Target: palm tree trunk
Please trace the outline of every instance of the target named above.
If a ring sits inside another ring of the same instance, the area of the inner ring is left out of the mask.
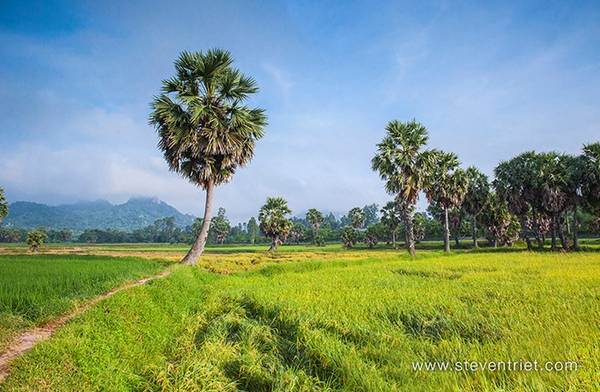
[[[272,242],[270,247],[269,250],[273,252],[277,250],[278,245],[279,241],[279,237],[277,236],[273,236],[272,238]]]
[[[477,221],[476,216],[473,216],[472,219],[472,234],[473,244],[474,248],[478,248],[477,233]]]
[[[444,251],[448,253],[450,250],[449,239],[450,235],[449,230],[449,224],[448,209],[444,207]]]
[[[557,233],[559,240],[560,238],[561,245],[564,251],[569,251],[569,245],[567,237],[564,234],[561,222],[561,218],[557,217]]]
[[[396,249],[396,230],[393,230],[392,233],[392,243],[393,249]]]
[[[527,248],[528,252],[532,250],[532,244],[531,240],[530,235],[529,225],[526,217],[522,217],[521,221],[520,221],[522,229],[520,235],[522,235],[526,243]]]
[[[557,226],[556,228],[557,223],[556,216],[553,216],[552,218],[551,229],[551,249],[552,251],[556,251],[557,245],[556,237],[557,235]]]
[[[573,217],[573,233],[572,231],[573,239],[573,249],[575,250],[579,250],[578,235],[578,228],[579,224],[577,214],[577,205],[574,206]]]
[[[410,255],[414,257],[416,253],[415,249],[414,232],[413,221],[411,213],[407,210],[404,215],[405,224],[406,230],[406,247]]]
[[[195,266],[199,257],[200,257],[204,250],[212,217],[212,213],[214,193],[214,182],[209,182],[206,189],[206,196],[204,216],[202,226],[198,236],[192,247],[181,261],[182,264]]]

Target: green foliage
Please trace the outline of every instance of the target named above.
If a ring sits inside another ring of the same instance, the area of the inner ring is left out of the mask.
[[[247,230],[249,238],[251,244],[254,244],[259,233],[259,227],[254,217],[251,217],[247,224]]]
[[[427,130],[424,126],[414,120],[405,123],[393,120],[386,127],[386,135],[377,146],[377,152],[372,161],[373,170],[378,171],[382,179],[386,181],[386,190],[391,194],[400,197],[411,205],[415,203],[418,197],[418,193],[423,189],[432,168],[432,161],[433,155],[431,151],[422,151],[428,140]]]
[[[215,238],[218,243],[223,244],[227,236],[231,230],[231,226],[229,221],[226,216],[226,212],[224,208],[219,208],[217,214],[211,221],[211,231]],[[209,230],[209,235],[211,233]]]
[[[469,234],[465,217],[465,212],[463,208],[453,208],[448,210],[448,227],[451,237],[457,238]],[[432,200],[429,204],[427,211],[437,222],[442,230],[440,230],[440,235],[443,235],[443,228],[445,224],[445,214],[443,209],[438,202]]]
[[[36,229],[29,232],[27,238],[27,243],[31,252],[37,252],[46,241],[48,237],[47,232],[43,229]]]
[[[507,203],[493,192],[490,196],[489,201],[486,205],[481,214],[482,222],[485,228],[487,238],[495,245],[511,245],[518,237],[520,225],[515,215],[511,213]]]
[[[132,232],[153,224],[156,220],[166,217],[175,217],[175,225],[181,228],[193,224],[193,216],[183,214],[172,206],[154,198],[132,198],[122,204],[113,205],[106,201],[82,202],[71,204],[55,206],[50,206],[43,204],[19,201],[11,204],[11,212],[4,222],[5,224],[25,229],[32,229],[38,227],[44,227],[55,230],[70,229],[78,233],[88,229],[113,230]]]
[[[472,166],[466,169],[467,183],[467,187],[462,206],[466,213],[474,217],[478,215],[485,206],[488,201],[490,193],[490,185],[487,176],[476,168]]]
[[[381,218],[381,222],[387,230],[389,234],[388,238],[396,234],[401,224],[402,220],[402,212],[399,210],[398,205],[395,201],[390,201],[383,206],[381,210],[382,217]]]
[[[374,203],[369,205],[365,205],[362,209],[364,217],[364,222],[363,227],[367,227],[371,225],[375,224],[379,222],[379,218],[378,214],[379,210],[379,206]]]
[[[318,230],[323,223],[324,219],[322,213],[316,209],[312,208],[307,211],[306,215],[306,219],[315,230]]]
[[[406,246],[411,255],[415,255],[414,240],[414,235],[412,223],[412,216],[419,192],[423,191],[433,168],[434,151],[423,150],[428,140],[427,129],[421,124],[414,120],[404,123],[395,120],[387,124],[386,135],[377,146],[377,152],[372,161],[372,169],[379,172],[380,177],[386,181],[385,187],[387,192],[394,196],[399,208],[402,212],[406,230]]]
[[[413,231],[414,229],[415,242],[420,243],[424,239],[427,233],[427,221],[428,219],[426,213],[416,213],[414,216],[414,226]]]
[[[428,200],[437,202],[443,209],[449,209],[459,207],[463,202],[468,186],[468,177],[464,170],[460,169],[458,158],[455,154],[441,151],[434,151],[433,156],[433,168],[427,180],[427,184],[425,190]]]
[[[344,227],[341,233],[341,240],[343,244],[346,248],[351,248],[357,243],[359,239],[359,235],[357,230],[353,227],[351,226],[347,226],[345,227]]]
[[[324,218],[321,212],[316,209],[312,208],[307,211],[306,218],[313,230],[313,243],[320,246],[324,244],[323,236],[321,236],[320,229],[324,221]]]
[[[384,241],[388,238],[387,233],[387,229],[385,225],[381,223],[376,223],[368,226],[364,234],[363,238],[368,247],[371,248],[375,247],[380,241]]]
[[[298,244],[305,239],[306,235],[306,228],[302,223],[298,222],[293,222],[292,227],[287,237],[287,242],[292,243]]]
[[[582,191],[585,201],[596,213],[596,215],[600,217],[600,142],[597,142],[584,146],[582,158],[582,171],[584,175],[582,177]]]
[[[182,52],[175,63],[176,76],[163,81],[162,93],[153,100],[150,123],[155,126],[159,136],[159,145],[171,170],[181,174],[193,183],[206,189],[211,184],[218,185],[230,180],[237,168],[246,165],[253,156],[255,142],[263,136],[263,130],[267,122],[264,110],[243,105],[258,89],[254,80],[232,67],[233,59],[228,51],[217,49],[212,49],[205,52]]]
[[[287,204],[286,200],[280,197],[269,197],[264,205],[260,209],[258,218],[260,223],[260,228],[266,235],[272,239],[272,242],[270,250],[276,250],[278,246],[282,243],[283,239],[288,236],[293,226],[288,216],[292,213]]]
[[[537,239],[539,244],[543,247],[543,238],[549,231],[552,236],[552,249],[556,247],[555,243],[557,235],[561,240],[563,249],[568,251],[570,246],[564,235],[564,224],[567,212],[574,210],[588,198],[586,180],[588,176],[586,172],[587,160],[584,147],[584,155],[580,157],[574,157],[554,152],[545,153],[527,152],[499,164],[495,170],[496,177],[494,184],[498,194],[508,205],[512,212],[517,215],[522,227],[522,235],[529,245],[529,239],[532,235]]]
[[[349,211],[347,216],[349,220],[350,224],[354,229],[358,229],[362,227],[363,227],[365,220],[365,215],[363,209],[359,208],[360,207],[356,207],[354,208],[353,208]]]
[[[4,190],[1,186],[0,189],[0,224],[7,215],[8,213],[8,204],[4,194]]]
[[[64,229],[60,230],[49,230],[48,233],[48,241],[52,243],[65,242],[69,242],[71,241],[73,237],[73,233],[71,230],[67,229]]]

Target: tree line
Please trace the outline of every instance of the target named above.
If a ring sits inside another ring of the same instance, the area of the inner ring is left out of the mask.
[[[481,233],[495,246],[510,245],[521,238],[530,250],[543,247],[549,237],[553,251],[561,247],[566,251],[578,248],[578,235],[587,217],[592,216],[592,226],[597,224],[600,207],[600,143],[594,143],[584,146],[581,155],[575,156],[554,152],[527,152],[497,165],[492,182],[475,167],[461,168],[458,157],[453,153],[427,147],[428,133],[426,127],[416,121],[402,122],[394,120],[387,125],[385,134],[371,163],[372,169],[378,172],[393,199],[381,209],[381,222],[365,226],[366,212],[359,208],[349,211],[343,224],[336,229],[340,239],[348,248],[362,240],[372,247],[383,238],[388,238],[394,246],[398,238],[402,238],[410,255],[415,255],[415,244],[425,235],[427,223],[433,220],[441,223],[445,251],[450,251],[450,238],[469,226],[475,248]],[[213,220],[213,207],[216,187],[232,180],[237,170],[247,165],[253,157],[256,142],[262,138],[268,117],[263,109],[246,105],[251,97],[259,91],[256,81],[233,66],[233,58],[227,50],[213,49],[203,52],[182,52],[174,64],[175,76],[162,81],[160,93],[152,100],[149,121],[158,134],[158,145],[170,169],[204,190],[206,194],[203,218],[186,231],[193,245],[182,260],[184,264],[195,265],[211,235],[214,241],[225,243],[234,231],[225,220],[225,211],[218,211]],[[251,243],[258,240],[257,225],[275,250],[283,241],[294,242],[302,235],[285,200],[278,196],[267,199],[252,227]],[[325,219],[318,210],[311,210],[305,219],[313,243],[321,244],[329,239]],[[428,214],[415,213],[416,202],[423,193],[429,202]],[[149,229],[136,234],[154,240],[162,236]],[[88,232],[89,241],[100,232]]]
[[[405,245],[410,254],[415,255],[415,204],[420,194],[424,192],[430,204],[429,211],[444,223],[444,250],[450,252],[450,233],[452,227],[460,227],[464,219],[470,219],[474,247],[478,246],[478,225],[482,225],[486,238],[495,246],[512,244],[520,238],[526,243],[528,250],[534,250],[533,241],[541,250],[549,237],[552,250],[558,250],[558,240],[563,251],[578,250],[578,234],[581,229],[582,218],[591,219],[591,226],[597,228],[600,211],[600,143],[596,142],[583,147],[581,154],[576,156],[555,152],[526,152],[499,164],[494,171],[495,178],[491,181],[475,167],[461,168],[457,157],[454,153],[427,148],[428,133],[426,127],[414,120],[409,122],[391,121],[386,128],[386,135],[377,146],[377,152],[372,161],[372,169],[377,171],[385,182],[385,188],[394,198],[393,206],[406,227]]]

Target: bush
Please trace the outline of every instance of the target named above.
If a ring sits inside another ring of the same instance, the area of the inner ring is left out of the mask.
[[[34,252],[38,251],[40,247],[44,244],[48,237],[46,231],[42,229],[36,229],[29,232],[27,238],[27,243],[29,247],[30,251]]]

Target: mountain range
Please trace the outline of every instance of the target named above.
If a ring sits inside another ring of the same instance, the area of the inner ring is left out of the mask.
[[[32,202],[20,201],[12,203],[9,207],[9,213],[3,222],[3,226],[12,226],[25,229],[44,227],[48,229],[61,229],[65,228],[77,231],[88,229],[114,229],[130,231],[150,225],[157,219],[168,217],[175,217],[176,226],[184,227],[192,224],[195,218],[191,215],[182,213],[172,206],[155,198],[131,198],[126,203],[114,205],[105,200],[90,201],[54,206]]]

